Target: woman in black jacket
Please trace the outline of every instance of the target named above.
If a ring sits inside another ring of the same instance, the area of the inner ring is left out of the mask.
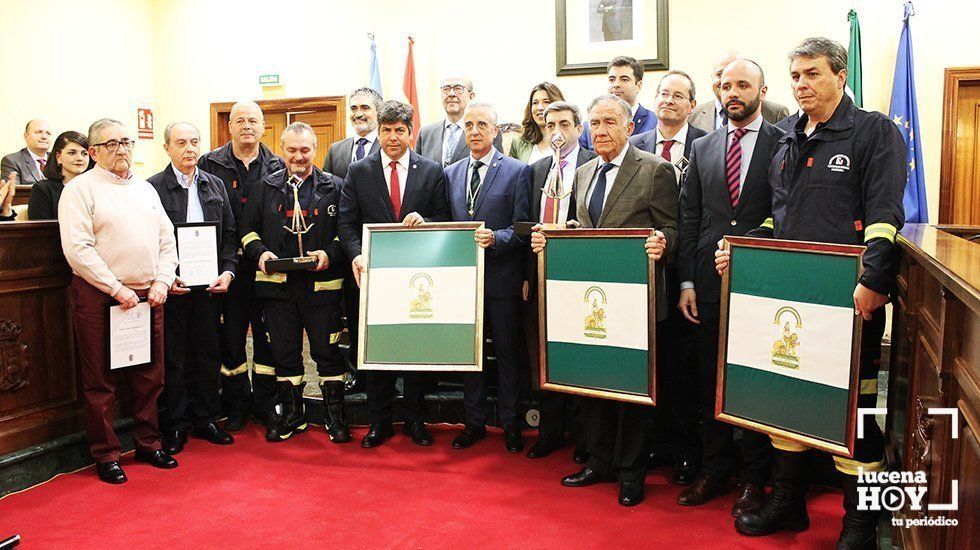
[[[75,131],[66,131],[58,136],[49,155],[43,171],[45,179],[32,186],[28,207],[28,220],[56,220],[58,216],[58,205],[63,188],[72,179],[90,169],[94,164],[89,157],[87,136]]]

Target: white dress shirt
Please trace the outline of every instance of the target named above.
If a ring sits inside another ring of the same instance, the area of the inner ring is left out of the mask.
[[[610,162],[613,166],[606,174],[606,184],[603,205],[604,207],[615,180],[626,154],[629,149],[628,142],[622,151]],[[599,171],[605,164],[600,157],[597,169],[590,183],[586,197],[586,206],[588,207],[591,202],[592,194],[593,190],[598,178]]]
[[[747,130],[740,140],[742,151],[742,156],[739,185],[741,193],[741,188],[744,184],[760,129],[764,120],[760,112],[759,116],[743,129]],[[728,145],[730,147],[734,137],[735,126],[729,120],[728,129]],[[726,159],[728,150],[726,149]]]
[[[577,145],[562,159],[567,161],[564,169],[562,172],[562,181],[565,192],[572,190],[577,164],[578,155],[580,147]],[[559,223],[567,222],[570,199],[570,196],[558,201],[558,217]],[[548,198],[544,190],[540,190],[541,196],[539,221],[543,223],[550,223],[550,220],[545,220],[545,206]],[[551,166],[554,167],[553,161]]]
[[[477,159],[473,158],[472,153],[469,157],[469,163],[467,169],[466,185],[468,190],[473,174],[474,162],[478,160],[483,163],[478,172],[481,184],[482,187],[482,183],[486,176],[489,166],[492,161],[494,155],[495,149],[491,148],[489,152],[484,157]]]
[[[37,173],[40,177],[41,180],[46,179],[41,165],[41,161],[44,160],[46,163],[46,158],[35,155],[29,148],[28,151],[34,163],[37,170]],[[23,183],[23,178],[21,178],[20,183]]]
[[[396,165],[399,184],[399,193],[400,203],[404,196],[408,172],[408,165],[410,154],[409,150],[406,150],[402,157],[398,160]],[[389,164],[394,160],[387,156],[382,148],[380,151],[382,166],[389,198],[391,194],[391,174],[392,168]]]
[[[378,137],[378,131],[374,130],[367,135],[362,137],[367,141],[364,145],[365,157],[369,155],[371,148]],[[352,140],[351,157],[352,161],[356,161],[357,141],[362,138],[358,136]]]
[[[723,124],[724,120],[723,116],[724,114],[723,107],[720,101],[716,98],[714,102],[715,106],[715,110],[714,129],[720,128]]]
[[[450,137],[450,126],[455,125],[459,128],[456,132],[457,140],[457,144],[461,140],[465,142],[464,127],[463,119],[462,118],[457,122],[451,122],[448,118],[444,120],[444,128],[442,148],[442,156],[444,161],[448,155],[451,155],[451,151],[447,151],[447,149]]]
[[[187,192],[188,197],[185,222],[191,223],[205,222],[203,210],[200,200],[198,181],[198,172],[195,167],[193,176],[190,178],[180,171],[171,163],[172,170],[176,176],[178,182]]]
[[[689,126],[685,121],[684,126],[670,139],[674,141],[670,150],[671,163],[676,164],[682,160],[685,147]],[[657,136],[656,153],[663,157],[663,146],[665,141],[669,141],[661,133],[660,125],[658,123],[657,130]]]

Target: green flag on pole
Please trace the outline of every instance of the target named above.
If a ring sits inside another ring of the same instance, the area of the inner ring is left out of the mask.
[[[847,75],[846,88],[854,103],[858,107],[863,107],[862,76],[861,49],[861,44],[860,27],[857,12],[851,8],[848,14],[848,19],[850,23],[850,38],[848,52]]]

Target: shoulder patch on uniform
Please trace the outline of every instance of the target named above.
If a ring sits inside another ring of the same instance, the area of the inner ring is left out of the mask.
[[[837,172],[844,172],[849,170],[850,166],[850,158],[843,154],[836,154],[829,161],[827,167],[830,171]]]

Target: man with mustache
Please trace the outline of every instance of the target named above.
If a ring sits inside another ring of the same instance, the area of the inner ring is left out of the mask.
[[[702,505],[729,489],[728,479],[737,462],[732,425],[714,420],[714,412],[719,329],[721,281],[712,262],[713,244],[726,235],[742,235],[759,226],[769,214],[770,190],[767,180],[768,166],[783,133],[763,119],[760,106],[767,90],[762,69],[752,61],[739,58],[723,70],[720,87],[728,124],[694,143],[681,195],[681,216],[677,273],[681,282],[680,298],[675,300],[677,311],[696,327],[696,339],[701,391],[699,398],[703,423],[701,437],[703,455],[701,471],[692,486],[679,495],[677,503],[684,506]],[[771,451],[767,436],[744,429],[741,444],[740,488],[731,513],[736,517],[743,512],[756,509],[762,505],[771,462]]]
[[[642,65],[636,59],[626,56],[619,56],[612,59],[607,66],[607,78],[608,82],[607,93],[622,99],[630,106],[634,128],[632,135],[640,134],[651,130],[656,126],[657,120],[656,115],[638,102],[638,97],[643,85],[644,70]],[[586,125],[583,133],[579,140],[581,146],[592,151],[593,147],[589,125]]]
[[[442,103],[446,116],[445,120],[424,126],[419,130],[415,148],[421,155],[437,162],[445,167],[465,158],[468,152],[462,119],[467,106],[476,96],[472,81],[464,77],[451,77],[443,80],[440,84]],[[493,146],[498,150],[502,150],[502,139],[499,133],[493,139]]]
[[[197,168],[201,133],[186,121],[168,124],[164,132],[164,148],[172,161],[166,168],[148,179],[159,195],[165,211],[173,224],[216,222],[219,259],[219,275],[205,288],[188,288],[179,276],[171,287],[170,297],[165,305],[165,383],[161,403],[165,411],[160,421],[164,436],[164,450],[174,456],[182,451],[190,427],[194,436],[220,445],[233,444],[233,437],[216,424],[221,412],[218,386],[220,365],[219,318],[219,303],[215,295],[225,293],[233,280],[237,262],[237,242],[234,218],[224,185],[220,179]]]
[[[721,101],[720,86],[722,71],[733,61],[746,58],[742,53],[729,51],[722,54],[714,61],[712,72],[712,88],[716,101],[703,103],[694,110],[690,116],[689,121],[692,125],[705,131],[710,132],[724,126],[728,119]],[[770,124],[775,124],[789,115],[788,108],[778,103],[767,100],[762,100],[762,116]]]
[[[24,138],[26,147],[17,152],[5,155],[0,163],[0,179],[8,181],[10,173],[18,173],[19,184],[31,185],[44,179],[43,171],[46,164],[48,151],[51,145],[52,131],[49,122],[39,119],[28,121],[25,129]]]
[[[224,427],[230,431],[242,430],[249,413],[261,424],[266,424],[272,410],[275,391],[275,370],[263,315],[261,299],[256,296],[254,289],[256,275],[254,262],[239,260],[236,277],[232,282],[222,303],[222,322],[220,328],[222,367],[222,389],[229,420]],[[232,139],[222,147],[202,155],[197,167],[205,172],[218,176],[224,183],[238,229],[247,195],[266,175],[284,168],[286,164],[260,141],[265,131],[264,118],[260,107],[251,100],[235,103],[231,110],[228,125]],[[249,380],[246,346],[249,324],[251,328],[253,348],[251,386]]]

